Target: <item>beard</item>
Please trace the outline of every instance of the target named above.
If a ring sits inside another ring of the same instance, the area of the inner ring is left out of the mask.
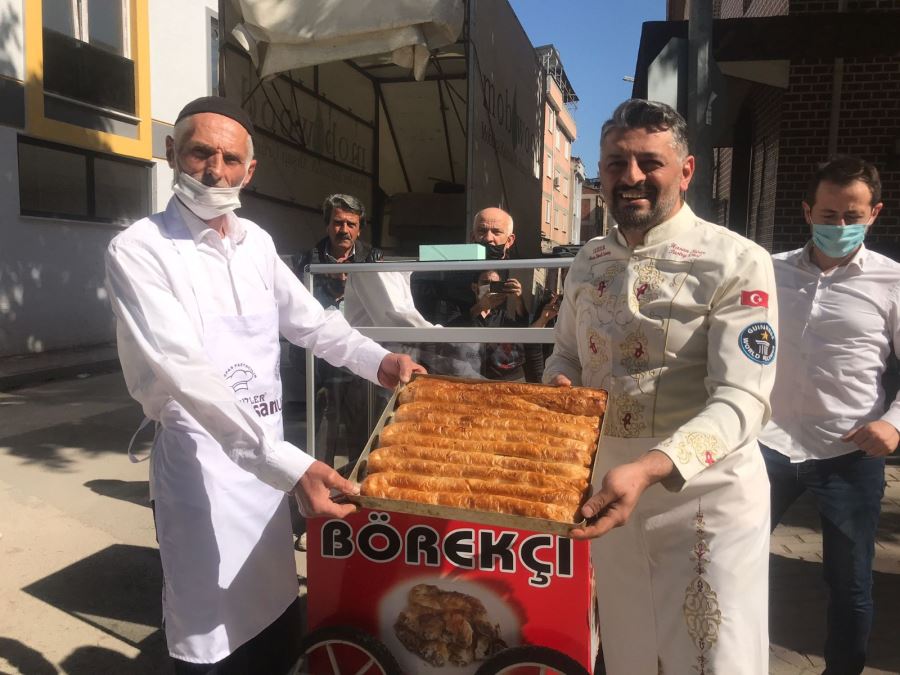
[[[662,193],[650,186],[640,184],[636,186],[614,188],[613,198],[610,202],[610,211],[621,230],[635,232],[646,232],[665,221],[674,210],[680,198],[680,194],[677,190],[667,191]],[[646,210],[639,210],[631,206],[628,200],[620,194],[633,191],[645,193],[645,198],[650,204],[650,208]]]

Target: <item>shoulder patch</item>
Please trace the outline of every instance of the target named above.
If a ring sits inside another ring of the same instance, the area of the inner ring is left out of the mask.
[[[776,351],[776,336],[773,328],[767,322],[757,322],[749,325],[740,332],[739,342],[742,352],[752,361],[766,366],[773,361]]]

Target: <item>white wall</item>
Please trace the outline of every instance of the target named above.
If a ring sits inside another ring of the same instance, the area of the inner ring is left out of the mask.
[[[103,254],[108,242],[119,230],[110,226],[24,217],[19,216],[19,198],[16,130],[0,126],[0,356],[43,351],[81,345],[97,344],[113,338],[113,323],[103,286],[104,279]]]
[[[24,40],[23,33],[24,13],[23,0],[0,0],[0,75],[19,80],[24,80]]]
[[[114,226],[19,216],[19,197],[16,129],[0,126],[0,356],[12,355],[105,343],[114,340],[114,322],[104,290],[104,253],[110,240],[122,229]],[[151,118],[171,124],[181,107],[189,100],[209,93],[209,16],[217,11],[217,1],[152,0],[149,4],[151,99]],[[0,0],[0,75],[21,80],[24,76],[23,0]],[[171,171],[163,160],[155,160],[153,182],[155,189],[150,205],[156,210],[163,209],[170,195]]]

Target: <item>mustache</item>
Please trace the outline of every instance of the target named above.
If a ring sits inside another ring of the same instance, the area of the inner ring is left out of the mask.
[[[337,239],[342,240],[348,240],[352,238],[350,234],[348,233],[338,233],[337,235]]]

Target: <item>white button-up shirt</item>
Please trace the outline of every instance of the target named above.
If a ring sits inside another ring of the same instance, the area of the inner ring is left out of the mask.
[[[339,312],[325,311],[279,258],[271,237],[255,224],[230,214],[223,239],[173,197],[165,212],[139,221],[112,240],[107,253],[107,289],[117,321],[118,352],[130,394],[141,403],[146,416],[159,421],[163,407],[173,399],[187,410],[237,464],[275,488],[290,491],[314,459],[290,443],[272,436],[249,405],[239,401],[205,353],[199,303],[203,303],[204,312],[222,315],[251,315],[274,304],[278,311],[279,330],[287,340],[310,349],[336,366],[345,366],[366,379],[377,382],[377,370],[388,351],[351,328]],[[204,289],[193,289],[185,262],[173,239],[192,237],[206,281]]]
[[[900,347],[900,263],[862,247],[849,263],[824,272],[810,260],[810,244],[804,248],[773,256],[778,293],[780,336],[777,376],[771,399],[772,417],[758,440],[796,462],[834,457],[856,451],[856,445],[839,439],[855,427],[881,419],[900,429],[900,397],[885,414],[881,380],[892,345],[895,351]]]

